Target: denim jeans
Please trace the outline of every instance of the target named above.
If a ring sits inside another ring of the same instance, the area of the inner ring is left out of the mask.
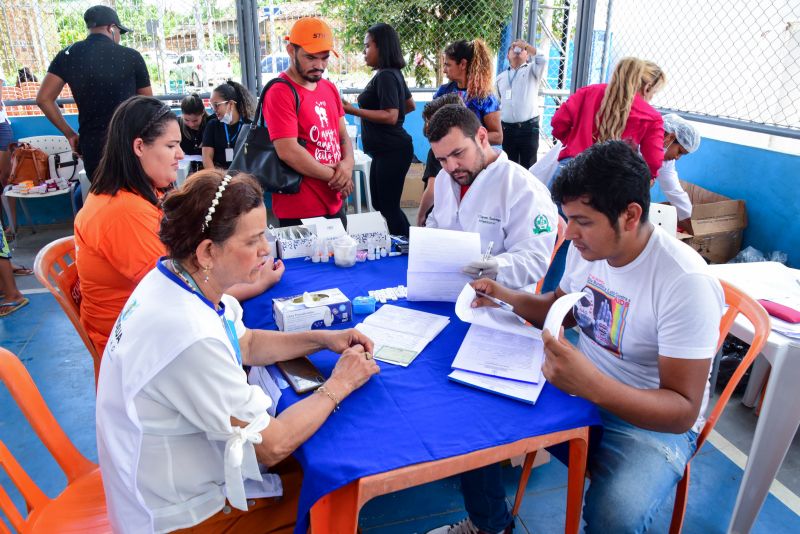
[[[513,520],[505,499],[505,491],[502,481],[501,465],[498,463],[461,474],[461,487],[466,510],[473,524],[481,530],[490,533],[501,533]]]
[[[585,522],[585,534],[629,534],[646,532],[660,506],[674,491],[688,461],[696,449],[697,434],[691,431],[681,434],[662,433],[643,429],[626,422],[607,411],[599,409],[603,425],[602,437],[590,445],[588,468],[592,478],[584,500],[583,518]],[[472,522],[480,529],[489,532],[501,532],[512,520],[505,499],[500,464],[496,464],[462,474],[461,484],[466,509]],[[553,452],[560,458],[563,450]]]
[[[602,438],[590,451],[588,464],[591,481],[585,497],[583,514],[586,534],[641,533],[648,531],[656,512],[675,490],[676,485],[682,477],[686,464],[696,449],[697,434],[691,430],[680,435],[646,430],[633,425],[604,410],[600,409],[603,426]]]

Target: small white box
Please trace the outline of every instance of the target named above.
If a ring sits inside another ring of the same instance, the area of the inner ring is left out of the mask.
[[[366,249],[370,240],[375,245],[381,247],[386,247],[388,252],[391,246],[391,242],[389,236],[388,226],[384,217],[378,212],[369,212],[358,214],[350,214],[347,216],[348,226],[348,234],[358,242],[358,248],[362,250]]]
[[[277,298],[273,299],[273,314],[279,330],[287,332],[326,328],[338,324],[346,323],[352,321],[352,302],[339,289],[333,288],[286,297]]]
[[[276,228],[269,230],[275,238],[277,246],[277,254],[280,258],[285,260],[294,258],[311,256],[316,238],[315,233],[303,226],[293,226],[291,227]]]

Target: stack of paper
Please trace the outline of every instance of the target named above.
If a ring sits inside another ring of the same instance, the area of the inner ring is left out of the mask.
[[[419,354],[449,323],[449,317],[386,304],[355,327],[370,338],[374,344],[374,359],[389,363],[407,367]]]
[[[467,232],[419,227],[411,227],[409,242],[410,246],[407,277],[408,299],[412,301],[436,301],[455,302],[462,288],[472,278],[462,272],[462,268],[472,261],[481,260],[481,251],[480,234],[473,232]]]
[[[450,379],[460,383],[533,404],[537,401],[546,381],[541,372],[544,355],[540,329],[522,324],[514,313],[497,308],[472,308],[471,303],[477,294],[468,283],[460,293],[456,303],[456,314],[462,320],[472,324],[452,364],[454,371],[449,375]],[[559,298],[551,308],[545,321],[545,328],[557,335],[565,315],[576,301],[583,297],[583,293],[572,293]]]

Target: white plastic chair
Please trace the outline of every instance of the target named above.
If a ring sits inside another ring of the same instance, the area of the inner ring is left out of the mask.
[[[77,210],[74,199],[75,182],[73,181],[68,189],[59,190],[46,193],[18,193],[11,191],[11,184],[4,189],[2,196],[2,202],[7,214],[11,214],[8,203],[8,198],[17,198],[25,216],[33,229],[33,234],[37,231],[26,205],[24,201],[42,198],[64,195],[69,195],[73,216],[75,217]],[[28,143],[33,147],[41,150],[50,155],[71,151],[71,147],[65,136],[33,136],[18,139],[18,142],[23,142]],[[16,221],[10,220],[10,229],[16,236]]]
[[[655,203],[651,203],[649,211],[649,220],[655,225],[660,226],[668,233],[673,236],[677,236],[677,223],[678,221],[676,208],[670,205]]]

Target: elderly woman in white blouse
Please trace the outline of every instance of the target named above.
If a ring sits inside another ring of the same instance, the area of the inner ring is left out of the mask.
[[[164,201],[160,236],[169,254],[139,283],[116,322],[102,361],[97,398],[98,451],[111,521],[116,532],[164,532],[190,528],[192,532],[290,532],[295,521],[301,475],[297,464],[284,460],[315,432],[350,393],[380,370],[371,357],[372,342],[356,330],[289,333],[245,329],[240,305],[224,292],[234,284],[253,281],[267,264],[266,215],[261,187],[248,175],[228,176],[217,170],[204,170],[190,177],[181,189],[169,193]],[[274,409],[281,391],[268,379],[265,388],[248,384],[242,365],[261,366],[313,353],[325,348],[342,354],[329,379],[317,391],[276,416]]]

